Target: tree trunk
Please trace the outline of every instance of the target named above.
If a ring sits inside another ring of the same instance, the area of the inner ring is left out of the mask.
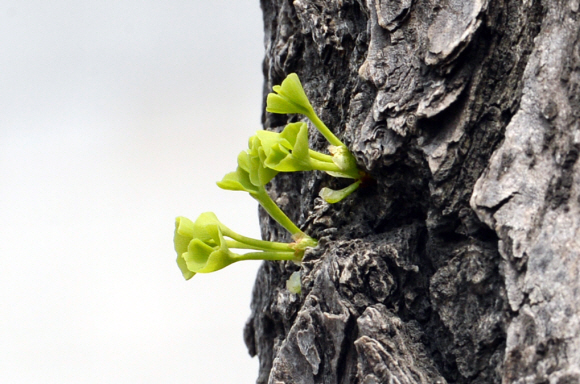
[[[316,196],[323,186],[342,187],[348,182],[317,172],[278,175],[270,185],[270,194],[307,234],[320,239],[320,246],[306,254],[301,267],[291,263],[264,263],[257,277],[245,339],[251,354],[260,356],[259,383],[580,383],[580,303],[578,269],[580,246],[580,184],[578,158],[580,146],[580,17],[578,0],[261,0],[265,23],[265,94],[291,72],[297,72],[319,117],[348,145],[360,165],[375,179],[342,202],[330,206]],[[262,235],[269,240],[290,239],[283,229],[261,212]],[[264,114],[264,128],[278,131],[295,116]],[[284,287],[290,273],[301,269],[302,293],[296,296]],[[314,129],[310,130],[311,147],[324,152],[327,142]]]

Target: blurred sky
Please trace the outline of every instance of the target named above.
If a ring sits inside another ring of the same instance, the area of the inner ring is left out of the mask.
[[[226,225],[248,236],[259,237],[256,203],[245,193],[221,191],[214,183],[235,168],[237,153],[247,146],[247,138],[260,127],[263,43],[262,20],[258,0],[50,0],[3,0],[0,4],[0,383],[253,383],[257,377],[258,361],[250,358],[243,342],[243,328],[248,316],[252,288],[259,262],[238,263],[221,271],[184,281],[175,263],[173,244],[174,217],[182,215],[195,219],[199,213],[213,210]]]

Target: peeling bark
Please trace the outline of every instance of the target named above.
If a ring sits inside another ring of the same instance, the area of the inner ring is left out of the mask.
[[[259,383],[580,383],[580,309],[578,264],[580,249],[580,195],[578,158],[580,151],[580,28],[579,1],[521,0],[261,0],[265,24],[265,94],[291,72],[297,72],[318,115],[349,147],[361,165],[375,180],[336,205],[328,205],[316,196],[322,187],[341,188],[346,182],[318,172],[278,175],[268,188],[272,196],[305,232],[321,240],[319,247],[306,253],[301,267],[290,263],[263,263],[253,292],[252,313],[244,332],[250,354],[260,357]],[[287,233],[261,211],[262,237],[272,240],[289,240]],[[277,131],[300,116],[263,115],[264,128]],[[285,283],[292,272],[301,269],[302,293],[298,296],[286,290]],[[324,152],[327,142],[311,127],[311,147]]]

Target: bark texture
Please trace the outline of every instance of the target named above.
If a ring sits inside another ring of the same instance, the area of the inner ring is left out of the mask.
[[[291,72],[297,72],[318,115],[350,147],[360,165],[375,179],[342,202],[330,206],[316,196],[323,186],[342,187],[346,182],[321,173],[279,174],[270,185],[270,194],[304,231],[320,240],[320,246],[306,254],[301,267],[288,263],[264,263],[258,275],[245,337],[250,354],[260,357],[259,383],[539,383],[562,384],[580,383],[580,297],[579,293],[580,213],[580,184],[578,158],[580,147],[580,1],[574,0],[261,0],[265,25],[265,94]],[[283,229],[261,212],[263,238],[273,240],[290,240]],[[264,114],[264,129],[278,130],[300,117]],[[284,285],[292,272],[301,269],[302,295],[291,294]],[[327,144],[321,135],[311,128],[311,146],[323,152]]]

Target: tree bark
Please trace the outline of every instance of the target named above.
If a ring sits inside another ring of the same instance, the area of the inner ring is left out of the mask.
[[[321,240],[319,247],[307,253],[302,264],[266,262],[260,269],[253,293],[252,312],[244,333],[249,352],[260,357],[259,383],[580,383],[579,255],[580,251],[580,184],[578,158],[580,146],[580,19],[579,0],[261,0],[265,24],[265,94],[291,72],[297,72],[319,117],[348,145],[360,164],[375,180],[341,202],[330,206],[316,196],[323,186],[344,187],[346,182],[318,172],[278,175],[268,188],[272,196],[306,233]],[[290,240],[286,233],[261,211],[262,237],[272,240]],[[264,129],[279,130],[296,116],[264,114]],[[284,288],[288,276],[300,268],[303,292],[297,296]],[[310,127],[311,146],[323,152],[327,144],[323,137]]]

